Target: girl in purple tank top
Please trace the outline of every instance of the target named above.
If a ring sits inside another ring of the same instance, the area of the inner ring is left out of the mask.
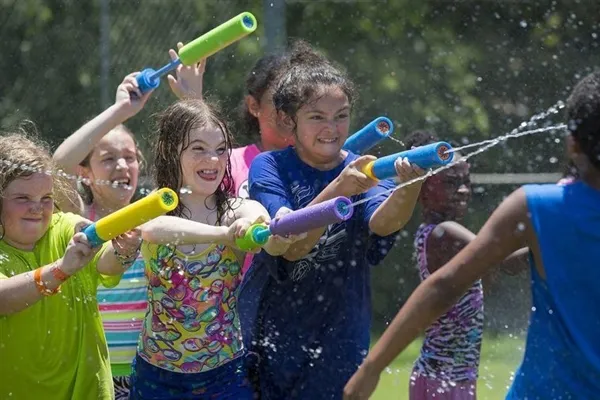
[[[481,280],[477,280],[450,310],[432,324],[426,331],[420,355],[414,365],[409,389],[411,400],[452,400],[475,399],[483,329],[483,289]],[[466,213],[471,192],[470,185],[469,165],[464,161],[450,168],[427,179],[423,185],[419,200],[422,206],[423,222],[416,233],[414,242],[420,278],[424,280],[453,257],[476,236],[458,222]],[[427,132],[417,131],[407,138],[406,143],[409,148],[439,141],[437,137]],[[511,273],[511,268],[519,270],[526,267],[525,256],[512,263],[508,262],[504,269]],[[526,250],[522,250],[521,254],[526,255]]]

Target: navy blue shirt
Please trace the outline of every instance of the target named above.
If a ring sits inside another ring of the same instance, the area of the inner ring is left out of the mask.
[[[271,256],[264,251],[255,256],[242,285],[238,306],[246,348],[259,354],[260,360],[257,369],[260,382],[262,399],[322,399],[341,398],[344,385],[362,361],[368,350],[371,315],[370,266],[379,262],[393,244],[394,235],[379,237],[370,232],[368,224],[373,213],[387,196],[381,194],[355,207],[351,220],[328,226],[318,243],[307,256],[295,262]],[[297,210],[306,206],[358,156],[350,152],[342,164],[329,171],[317,170],[300,160],[292,147],[279,151],[262,153],[253,161],[249,174],[249,197],[264,205],[272,218],[281,207]],[[351,197],[352,202],[383,193],[395,186],[392,181],[383,181],[366,193]]]

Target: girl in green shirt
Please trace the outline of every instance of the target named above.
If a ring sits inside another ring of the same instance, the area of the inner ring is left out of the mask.
[[[65,184],[53,174],[52,160],[46,147],[21,134],[0,136],[0,399],[113,399],[113,390],[105,338],[98,310],[96,291],[99,283],[108,286],[117,284],[126,267],[120,262],[138,251],[140,238],[138,232],[129,232],[99,248],[91,248],[84,233],[75,233],[90,222],[71,213],[54,212],[55,197],[67,195]]]

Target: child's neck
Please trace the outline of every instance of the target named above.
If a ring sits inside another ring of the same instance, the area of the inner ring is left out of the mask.
[[[446,221],[452,221],[456,219],[454,218],[432,210],[424,210],[422,213],[422,218],[424,223],[429,225],[430,224],[434,224],[436,225]]]
[[[600,190],[600,176],[597,171],[593,170],[588,170],[586,171],[581,173],[581,180],[587,184],[589,186],[597,190]]]
[[[13,241],[13,240],[7,237],[2,238],[7,244],[16,249],[24,251],[33,251],[35,247],[36,243],[31,244],[29,243],[22,243],[17,241]]]
[[[344,151],[340,151],[338,155],[334,159],[325,161],[320,160],[316,160],[312,157],[303,149],[296,145],[296,152],[301,161],[313,168],[322,171],[328,171],[333,169],[343,163],[346,158],[348,153]]]
[[[94,200],[90,206],[89,205],[89,210],[88,215],[95,220],[102,218],[124,207],[121,205],[112,204],[105,201],[101,198],[94,198]]]
[[[182,204],[189,210],[190,220],[206,224],[215,225],[216,223],[216,197],[214,194],[209,196],[196,195],[192,193],[181,199]]]

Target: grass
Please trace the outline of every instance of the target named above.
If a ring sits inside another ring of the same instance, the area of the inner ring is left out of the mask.
[[[514,372],[521,362],[524,343],[523,339],[510,335],[494,337],[485,336],[483,342],[477,392],[478,400],[497,400],[504,399],[507,391],[511,383]],[[418,357],[421,341],[416,341],[396,359],[387,372],[383,374],[375,394],[370,398],[374,400],[407,399],[409,378],[413,362]]]

